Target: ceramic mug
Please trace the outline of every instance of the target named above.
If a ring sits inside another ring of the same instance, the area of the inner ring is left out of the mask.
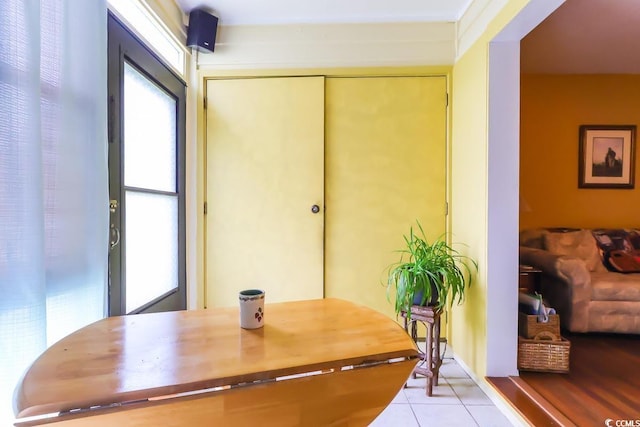
[[[240,316],[240,326],[245,329],[256,329],[264,326],[264,307],[265,293],[263,290],[253,289],[248,289],[239,292]]]

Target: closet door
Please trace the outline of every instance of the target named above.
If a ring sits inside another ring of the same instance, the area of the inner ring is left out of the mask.
[[[337,297],[361,303],[393,316],[392,302],[388,300],[382,283],[386,282],[386,267],[399,259],[399,254],[394,251],[403,247],[403,236],[419,219],[429,240],[439,237],[445,232],[446,152],[446,79],[442,77],[375,77],[371,78],[326,78],[326,193],[327,215],[326,219],[325,290],[326,297]]]
[[[239,290],[252,288],[265,289],[267,303],[282,301],[323,298],[324,146],[324,77],[288,77],[209,80],[206,86],[206,229],[205,302],[207,308],[237,305]]]

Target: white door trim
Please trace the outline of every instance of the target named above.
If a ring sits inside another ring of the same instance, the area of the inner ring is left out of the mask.
[[[503,376],[518,375],[517,364],[517,292],[518,266],[519,196],[520,68],[520,40],[562,4],[565,0],[531,0],[513,20],[489,43],[488,78],[488,180],[487,281],[487,376]]]

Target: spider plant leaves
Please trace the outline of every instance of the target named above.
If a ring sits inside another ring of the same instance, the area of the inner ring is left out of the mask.
[[[388,267],[387,295],[390,300],[391,294],[395,289],[395,302],[394,307],[397,315],[404,311],[410,318],[410,309],[413,304],[416,294],[422,293],[422,305],[431,300],[434,293],[438,296],[434,307],[439,309],[450,307],[455,303],[460,304],[464,303],[466,290],[472,284],[473,274],[478,268],[477,262],[471,258],[462,254],[447,243],[444,235],[431,242],[426,239],[424,230],[417,220],[417,230],[411,225],[408,235],[403,236],[405,247],[396,251],[400,254],[400,260]]]

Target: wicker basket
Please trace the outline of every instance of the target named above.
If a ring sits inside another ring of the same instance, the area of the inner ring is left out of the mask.
[[[561,373],[569,373],[570,342],[562,337],[558,340],[525,339],[519,336],[518,351],[518,369],[522,370],[531,371]]]
[[[536,315],[528,315],[519,311],[519,335],[528,339],[533,339],[540,335],[547,335],[552,334],[558,341],[561,337],[559,315],[549,315],[549,320],[545,323],[538,322]]]

